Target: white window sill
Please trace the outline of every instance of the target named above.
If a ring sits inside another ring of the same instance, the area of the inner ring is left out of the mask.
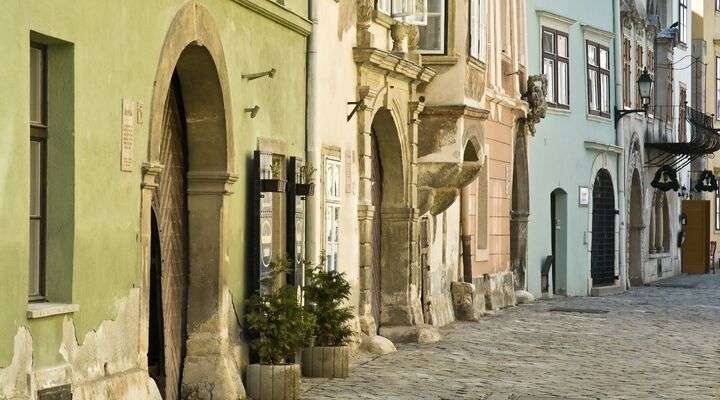
[[[570,109],[558,108],[548,106],[546,110],[546,113],[556,115],[568,116],[572,114]]]
[[[586,116],[587,120],[588,120],[605,124],[609,124],[612,122],[610,117],[603,116],[586,113]]]
[[[53,316],[73,313],[79,311],[79,305],[75,304],[54,303],[40,302],[35,303],[28,303],[26,315],[27,319],[36,319],[49,317]]]

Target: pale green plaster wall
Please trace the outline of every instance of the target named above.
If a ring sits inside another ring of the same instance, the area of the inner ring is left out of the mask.
[[[74,52],[74,175],[66,178],[74,181],[74,211],[75,219],[72,258],[71,300],[81,306],[73,318],[79,340],[104,320],[114,318],[114,303],[140,284],[140,166],[147,156],[149,116],[155,74],[167,30],[175,14],[186,2],[179,0],[127,0],[121,1],[73,0],[5,1],[0,20],[0,118],[0,227],[0,283],[0,367],[7,365],[12,358],[12,342],[19,326],[30,325],[36,354],[35,367],[58,363],[57,351],[62,333],[57,319],[27,321],[25,317],[28,255],[28,62],[30,30],[72,43]],[[235,169],[240,176],[230,203],[231,232],[228,240],[229,282],[237,308],[243,303],[246,259],[247,166],[258,136],[278,138],[287,141],[292,155],[304,153],[305,73],[306,38],[230,0],[199,0],[214,17],[223,43],[228,69],[233,117],[234,144],[237,157]],[[143,124],[135,129],[135,172],[120,172],[120,151],[121,101],[124,96],[143,102],[146,108]],[[275,79],[243,80],[240,74],[262,71],[277,68]],[[296,14],[306,15],[306,0],[288,1]],[[242,109],[256,105],[262,108],[253,120]]]

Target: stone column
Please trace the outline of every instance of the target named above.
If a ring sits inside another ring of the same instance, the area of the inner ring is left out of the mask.
[[[650,226],[648,238],[648,245],[649,253],[655,253],[655,235],[656,229],[655,227],[657,219],[656,215],[655,198],[653,197],[651,205],[650,214]]]
[[[370,30],[370,28],[374,10],[374,0],[358,0],[357,9],[357,46],[360,47],[369,48],[374,46],[374,37]]]
[[[663,214],[663,210],[662,197],[658,196],[657,201],[655,205],[655,212],[656,216],[655,223],[655,247],[657,252],[664,252],[663,233],[664,227]]]
[[[227,288],[226,260],[228,256],[225,241],[228,228],[227,205],[232,184],[237,180],[237,176],[215,171],[190,171],[187,176],[189,249],[188,269],[187,344],[182,383],[183,398],[193,389],[202,393],[212,387],[215,399],[233,399],[244,398],[245,392],[242,383],[239,361],[233,357],[239,355],[241,344],[235,328],[237,323]]]
[[[372,201],[372,133],[371,129],[372,125],[373,110],[363,104],[359,108],[357,113],[358,127],[358,213],[359,235],[359,277],[360,295],[358,312],[361,330],[368,335],[376,335],[379,321],[375,321],[373,313],[373,274],[372,270],[373,258],[372,240],[373,222],[375,211]],[[361,96],[370,102],[368,90],[361,90]]]
[[[391,27],[391,37],[393,42],[392,53],[397,56],[403,58],[407,57],[406,43],[406,39],[408,35],[408,25],[401,22],[396,21]]]
[[[140,332],[138,346],[138,355],[139,359],[138,364],[142,369],[147,369],[147,355],[149,346],[147,333],[149,330],[149,304],[150,282],[150,264],[152,235],[151,228],[152,202],[153,196],[159,185],[158,179],[164,168],[162,164],[145,162],[142,166],[141,201],[141,213],[140,217],[141,225],[141,280],[142,284],[138,326],[138,332]]]

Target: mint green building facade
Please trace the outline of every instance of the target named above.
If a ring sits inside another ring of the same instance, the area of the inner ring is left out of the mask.
[[[617,6],[614,1],[527,0],[528,74],[545,74],[549,76],[548,110],[534,137],[529,139],[529,175],[530,211],[528,227],[527,289],[537,297],[557,294],[570,296],[589,295],[595,286],[615,287],[621,280],[619,230],[622,222],[617,212],[619,208],[618,160],[623,148],[617,145],[613,117],[613,107],[615,103],[615,53],[614,14]]]
[[[39,391],[70,385],[75,399],[112,399],[173,398],[214,389],[216,398],[245,398],[241,375],[247,363],[247,351],[239,326],[247,290],[249,225],[249,169],[254,150],[266,150],[280,157],[303,156],[305,149],[306,41],[310,31],[306,0],[287,0],[284,5],[265,0],[173,0],[153,1],[40,0],[7,2],[0,17],[0,186],[0,318],[0,399],[30,399]],[[176,251],[179,264],[178,277],[152,274],[153,240],[158,231],[153,222],[164,215],[166,226],[182,220],[186,249],[174,249],[162,240],[162,258]],[[165,340],[159,351],[168,376],[162,383],[151,379],[146,354],[154,345],[148,338],[152,279],[158,279]],[[32,164],[31,137],[37,134],[44,147],[44,182],[36,206],[29,201],[34,190],[29,183],[38,171]],[[172,136],[184,141],[183,163],[177,164],[183,190],[173,189],[168,165],[173,156],[164,149]],[[31,125],[31,92],[44,91],[47,104],[39,120]],[[179,193],[184,211],[160,213],[166,191]],[[44,232],[30,239],[31,207],[38,208]],[[39,302],[27,301],[31,277],[39,272]],[[32,47],[38,49],[47,67],[29,62]],[[275,76],[250,79],[242,76],[275,69]],[[28,267],[35,253],[42,261],[37,272]],[[41,69],[38,82],[46,82],[46,89],[31,83]],[[169,332],[173,325],[186,333]]]

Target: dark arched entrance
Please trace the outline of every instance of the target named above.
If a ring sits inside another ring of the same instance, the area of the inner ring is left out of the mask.
[[[594,286],[612,285],[615,281],[615,221],[616,215],[614,193],[611,176],[607,170],[601,169],[596,176],[593,188],[592,221],[591,275]]]
[[[629,268],[629,277],[631,286],[640,286],[643,284],[642,271],[642,262],[641,243],[643,224],[642,225],[643,202],[640,176],[639,171],[635,169],[632,176],[630,195],[629,238],[628,254]]]
[[[139,348],[154,357],[160,353],[163,360],[159,385],[164,397],[169,400],[187,397],[209,386],[228,398],[244,398],[240,367],[236,359],[240,341],[239,336],[228,334],[237,326],[227,286],[228,256],[226,234],[229,230],[228,199],[236,179],[228,74],[219,32],[208,10],[196,2],[188,2],[177,14],[170,26],[162,49],[154,82],[152,102],[150,106],[148,159],[143,165],[141,209],[143,263],[143,318],[141,325],[147,334],[141,337]],[[160,253],[161,309],[152,309],[150,298],[158,274],[152,275],[152,236],[159,237]],[[161,351],[156,342],[151,345],[151,318],[158,318],[158,313],[163,323]],[[157,229],[153,235],[152,212],[157,216]]]
[[[165,399],[178,399],[185,349],[188,258],[187,184],[186,177],[188,167],[186,159],[186,119],[183,106],[179,78],[176,74],[173,78],[165,106],[164,126],[160,149],[160,162],[164,167],[159,179],[159,186],[152,199],[153,214],[157,217],[157,232],[160,248],[160,261],[156,268],[154,275],[151,267],[150,298],[150,344],[156,341],[162,342],[163,348],[148,348],[148,358],[162,354],[162,374],[157,381],[160,392]],[[162,334],[162,339],[152,338],[153,322],[160,324],[163,329],[154,334]],[[153,303],[153,291],[159,287],[161,292],[154,294],[161,299],[160,307]]]

